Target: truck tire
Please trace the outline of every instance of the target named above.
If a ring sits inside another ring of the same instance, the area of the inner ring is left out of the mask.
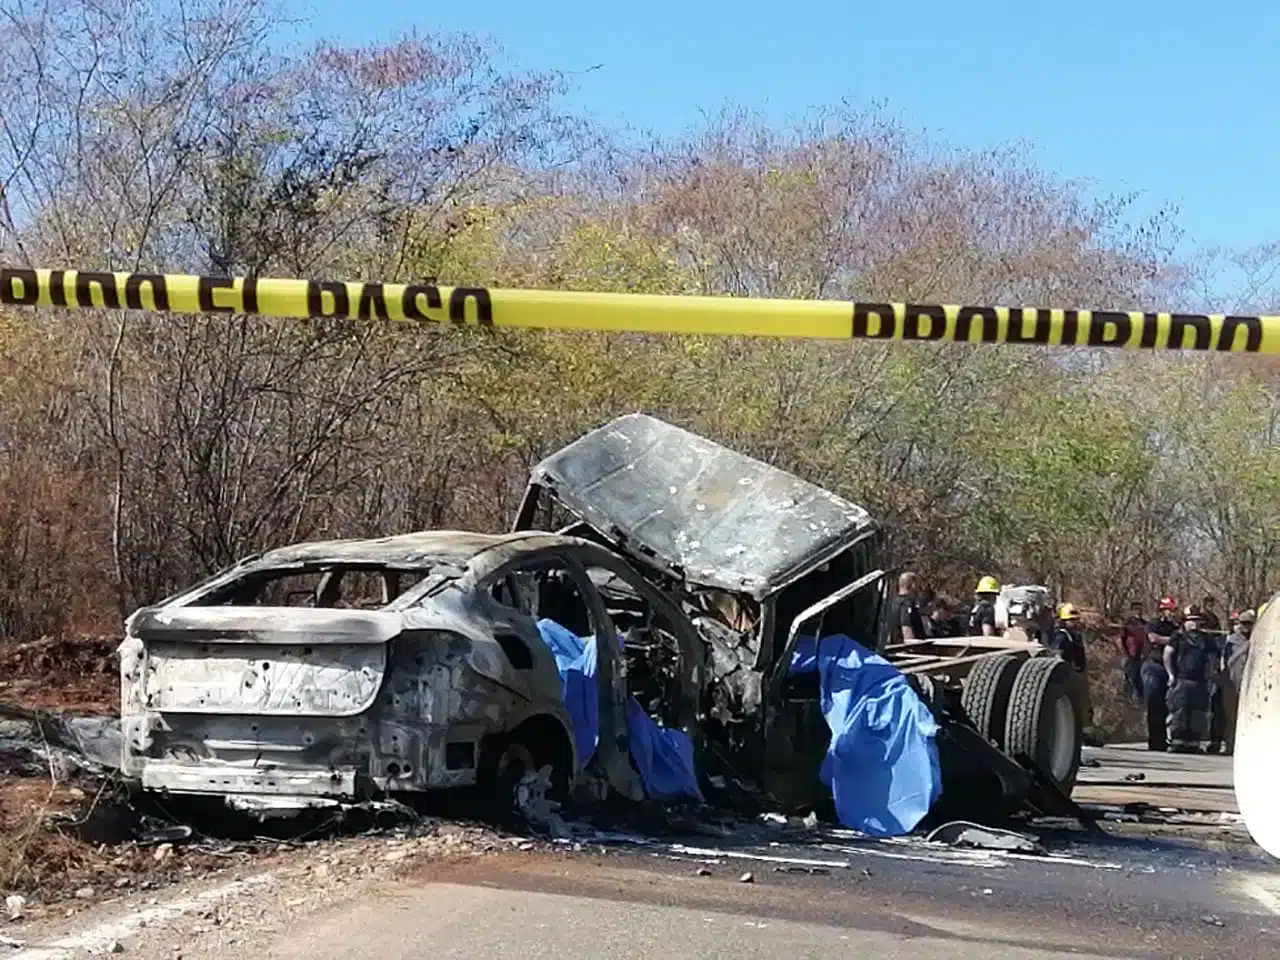
[[[1021,664],[1013,683],[1006,719],[1003,750],[1015,759],[1031,762],[1068,795],[1074,786],[1080,764],[1083,739],[1083,722],[1075,693],[1071,667],[1058,656],[1031,657]]]
[[[1010,655],[1003,655],[977,661],[963,683],[961,694],[961,704],[964,711],[981,735],[1003,749],[1004,745],[1007,709],[1019,666],[1018,658]]]

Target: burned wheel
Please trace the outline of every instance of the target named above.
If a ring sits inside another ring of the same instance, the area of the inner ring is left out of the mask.
[[[1083,740],[1083,720],[1074,687],[1071,667],[1058,656],[1040,656],[1025,660],[1018,670],[1010,696],[1006,720],[1004,750],[1016,759],[1029,760],[1062,790],[1070,793],[1079,770]]]
[[[477,778],[482,808],[489,818],[505,823],[522,822],[538,824],[547,822],[567,797],[571,776],[569,767],[571,755],[550,730],[520,728],[510,734],[490,737],[484,741],[480,767]]]
[[[961,704],[965,713],[982,736],[1003,748],[1006,734],[1006,720],[1010,698],[1020,665],[1016,657],[1003,655],[977,661],[964,681],[961,693]]]

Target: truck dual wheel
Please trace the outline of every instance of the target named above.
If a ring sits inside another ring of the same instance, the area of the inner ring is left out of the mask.
[[[1058,656],[1040,656],[1028,659],[1020,665],[1010,691],[1005,722],[1003,750],[1016,759],[1026,758],[1068,795],[1074,786],[1080,764],[1083,739],[1083,719],[1072,668]]]
[[[1003,655],[980,660],[974,664],[964,682],[961,693],[961,704],[964,711],[981,735],[1002,749],[1004,745],[1007,710],[1015,679],[1019,671],[1019,661],[1015,656]]]

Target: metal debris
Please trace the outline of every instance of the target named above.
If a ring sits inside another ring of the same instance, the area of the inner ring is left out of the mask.
[[[1016,852],[1033,855],[1043,855],[1048,851],[1033,837],[1007,830],[981,825],[966,821],[954,821],[935,828],[925,837],[926,841],[946,843],[955,846],[990,850]]]

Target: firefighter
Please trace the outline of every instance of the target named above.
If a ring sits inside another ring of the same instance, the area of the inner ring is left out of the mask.
[[[1078,694],[1077,704],[1081,711],[1081,722],[1086,731],[1085,740],[1089,745],[1101,746],[1102,742],[1093,729],[1093,709],[1087,677],[1087,664],[1086,647],[1083,635],[1079,628],[1080,618],[1078,611],[1073,604],[1065,603],[1057,610],[1057,622],[1049,638],[1048,646],[1073,668],[1077,675],[1076,687]]]
[[[1222,633],[1222,625],[1216,612],[1216,598],[1210,594],[1206,594],[1202,599],[1200,610],[1201,618],[1201,630],[1210,633]]]
[[[1253,610],[1245,610],[1239,614],[1232,634],[1228,636],[1222,656],[1221,682],[1223,719],[1222,726],[1225,753],[1230,756],[1234,751],[1235,729],[1243,674],[1249,653],[1251,633],[1257,617]]]
[[[1148,625],[1148,640],[1141,669],[1141,679],[1147,726],[1148,751],[1164,752],[1167,748],[1167,706],[1168,676],[1163,661],[1163,647],[1177,631],[1177,624],[1173,617],[1177,607],[1177,601],[1172,595],[1165,595],[1158,603],[1157,618]]]
[[[996,636],[995,600],[1000,590],[999,582],[989,574],[980,579],[975,589],[975,603],[969,615],[969,635],[974,636]]]
[[[1221,653],[1219,644],[1201,629],[1201,615],[1197,606],[1187,606],[1183,613],[1182,629],[1169,638],[1164,647],[1163,657],[1168,683],[1166,698],[1168,712],[1167,725],[1169,748],[1172,752],[1200,753],[1200,743],[1207,736],[1212,684],[1215,680]]]
[[[1065,603],[1059,609],[1057,615],[1057,624],[1050,639],[1049,646],[1079,673],[1085,673],[1087,667],[1086,650],[1083,637],[1079,630],[1079,613],[1073,604]]]

